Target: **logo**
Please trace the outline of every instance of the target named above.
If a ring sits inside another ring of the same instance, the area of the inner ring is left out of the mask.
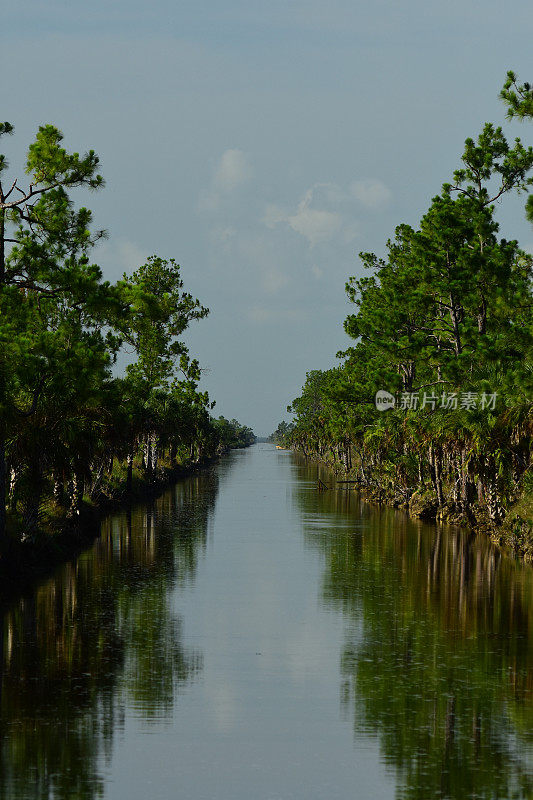
[[[467,391],[443,392],[439,395],[432,392],[400,392],[397,398],[387,390],[378,390],[375,395],[375,407],[380,412],[395,408],[401,411],[416,410],[429,410],[433,411],[437,409],[470,411],[475,410],[495,410],[498,396],[496,392],[492,393]]]
[[[375,399],[375,406],[378,411],[385,411],[389,409],[394,408],[395,404],[395,396],[384,390],[380,390],[376,392]]]

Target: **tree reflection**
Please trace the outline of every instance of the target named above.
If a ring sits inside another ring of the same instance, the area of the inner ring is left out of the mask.
[[[325,603],[339,607],[352,622],[341,658],[343,704],[353,713],[355,737],[377,736],[385,763],[397,772],[399,798],[530,798],[533,794],[533,570],[501,557],[483,538],[455,529],[438,529],[411,521],[403,514],[362,504],[354,492],[332,491],[321,493],[302,489],[296,498],[304,515],[304,531],[309,545],[321,550],[326,561],[322,594]],[[300,466],[300,477],[312,478],[316,469]]]
[[[0,689],[0,797],[63,800],[100,798],[104,792],[102,770],[111,757],[114,732],[122,727],[126,707],[151,724],[170,715],[177,694],[202,668],[202,654],[183,645],[182,621],[173,608],[176,600],[173,588],[194,579],[199,555],[205,547],[218,488],[216,474],[208,472],[177,485],[155,502],[109,518],[102,526],[102,535],[93,548],[5,612],[1,630]]]

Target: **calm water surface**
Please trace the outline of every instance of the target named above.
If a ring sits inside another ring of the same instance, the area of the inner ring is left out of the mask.
[[[300,464],[292,455],[262,444],[227,456],[219,465],[174,487],[154,503],[109,518],[95,547],[5,610],[0,636],[0,797],[8,799],[204,800],[332,800],[354,798],[533,798],[533,570],[501,558],[486,542],[466,533],[409,522],[403,514],[368,506],[347,490],[316,492],[317,467]]]

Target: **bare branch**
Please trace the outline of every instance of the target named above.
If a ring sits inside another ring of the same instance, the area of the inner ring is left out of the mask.
[[[2,210],[10,208],[15,208],[25,203],[30,199],[60,186],[61,182],[58,181],[39,189],[34,189],[34,184],[30,184],[29,191],[25,192],[19,189],[19,187],[15,186],[23,195],[19,200],[15,200],[8,203],[4,201],[0,202],[0,209]]]
[[[15,179],[11,187],[7,193],[8,194],[3,195],[2,199],[3,201],[7,200],[7,199],[15,188],[19,189],[18,188],[16,185],[17,181],[17,179]]]

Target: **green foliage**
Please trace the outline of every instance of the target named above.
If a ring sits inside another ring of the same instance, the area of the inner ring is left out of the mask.
[[[184,374],[198,373],[197,361],[190,365],[187,355],[187,349],[179,337],[185,331],[190,321],[205,317],[210,312],[188,293],[182,291],[183,285],[178,266],[174,259],[167,260],[153,256],[130,277],[124,276],[120,288],[128,304],[128,314],[117,319],[116,323],[125,342],[133,347],[138,357],[137,363],[128,367],[127,374],[133,380],[143,384],[146,391],[162,386],[167,386],[178,364]]]
[[[530,83],[526,82],[518,86],[517,78],[514,72],[508,71],[506,80],[500,93],[500,97],[507,106],[507,117],[510,119],[517,118],[521,119],[533,117],[533,88]]]
[[[219,439],[219,448],[223,450],[238,448],[245,448],[255,443],[256,438],[252,430],[248,427],[240,424],[237,420],[233,419],[230,421],[219,415],[219,418],[213,420],[213,424]]]
[[[29,147],[26,165],[26,172],[32,176],[30,187],[40,184],[45,188],[56,186],[70,187],[84,185],[92,189],[100,188],[103,184],[103,177],[96,172],[99,165],[99,159],[92,150],[80,158],[78,153],[68,154],[66,150],[60,146],[63,139],[62,133],[52,125],[40,126],[35,140]]]
[[[297,417],[286,440],[309,456],[334,462],[376,492],[400,493],[404,500],[430,487],[441,514],[461,516],[485,513],[492,522],[499,522],[514,499],[530,460],[532,413],[533,298],[531,289],[533,259],[514,242],[500,237],[494,204],[510,191],[525,192],[533,184],[533,148],[524,146],[518,139],[510,146],[501,128],[486,124],[477,140],[467,138],[460,167],[433,200],[417,229],[400,224],[382,259],[370,252],[359,255],[370,276],[348,279],[345,291],[356,309],[343,324],[354,345],[341,354],[342,365],[326,372],[310,371],[301,395],[289,408]],[[383,413],[374,406],[374,394],[383,389],[396,396],[396,407]],[[461,402],[464,397],[475,396],[477,408]],[[529,88],[521,90],[521,102],[529,98]],[[487,401],[496,392],[497,405]]]
[[[89,259],[92,246],[105,232],[91,230],[92,216],[88,209],[75,207],[69,192],[78,186],[96,190],[103,185],[98,158],[92,150],[82,156],[64,149],[62,133],[52,125],[42,126],[28,150],[26,168],[30,183],[23,189],[17,179],[0,186],[0,544],[6,540],[6,504],[15,529],[27,539],[38,535],[46,508],[54,518],[79,515],[85,497],[96,499],[114,486],[114,459],[123,464],[128,492],[132,490],[135,469],[149,481],[157,481],[164,468],[214,455],[221,444],[220,426],[211,421],[209,396],[197,389],[201,371],[197,359],[191,359],[181,337],[191,321],[205,317],[209,311],[184,290],[177,262],[155,256],[113,286],[103,279],[100,268]],[[122,346],[137,356],[123,377],[113,377],[111,369]],[[250,435],[234,428],[234,441],[249,443]],[[0,124],[0,135],[14,132],[9,122]],[[3,155],[0,159],[0,173],[9,167]]]
[[[294,423],[283,421],[278,424],[276,429],[268,438],[269,441],[281,446],[288,446],[290,439],[290,435],[294,428]]]

